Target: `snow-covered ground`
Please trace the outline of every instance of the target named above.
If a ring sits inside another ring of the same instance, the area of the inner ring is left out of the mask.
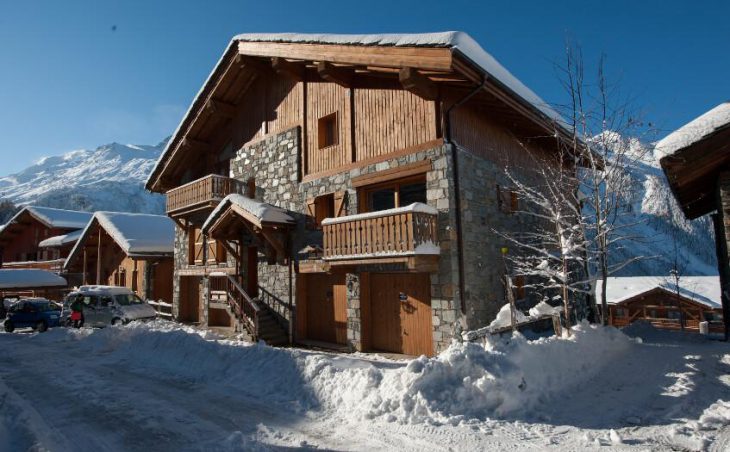
[[[563,450],[633,449],[646,450],[727,450],[730,445],[730,345],[705,338],[658,331],[646,326],[632,326],[632,339],[613,329],[580,325],[571,338],[528,341],[521,337],[485,345],[456,344],[436,358],[397,362],[373,355],[341,355],[221,341],[196,330],[163,321],[97,330],[53,330],[42,334],[28,333],[0,334],[0,450],[253,450],[315,448],[345,450],[541,450],[554,447]]]

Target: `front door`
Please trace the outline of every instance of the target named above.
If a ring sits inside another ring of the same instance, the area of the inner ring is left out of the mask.
[[[433,354],[432,335],[432,318],[430,302],[430,279],[428,274],[422,273],[372,273],[370,279],[371,344],[373,349],[410,355]]]
[[[344,272],[334,274],[308,274],[306,284],[307,289],[306,308],[307,329],[306,334],[308,339],[340,344],[345,344],[347,340],[347,296]]]

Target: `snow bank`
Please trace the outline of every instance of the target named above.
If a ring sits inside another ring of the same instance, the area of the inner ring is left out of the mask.
[[[718,430],[726,426],[730,425],[730,401],[719,400],[703,411],[695,427],[700,430]]]
[[[511,340],[499,340],[485,345],[456,343],[435,358],[421,357],[407,363],[367,360],[360,356],[334,355],[213,340],[194,329],[163,321],[157,321],[146,324],[132,324],[123,328],[109,328],[88,333],[83,330],[58,330],[38,336],[41,341],[79,340],[106,359],[126,362],[153,378],[174,375],[195,384],[215,380],[221,388],[230,388],[261,400],[265,403],[283,405],[293,413],[317,409],[352,420],[373,419],[402,423],[455,424],[463,420],[496,417],[531,416],[544,404],[598,374],[607,364],[621,358],[633,342],[616,329],[583,324],[574,328],[571,338],[551,338],[529,341],[517,333]]]

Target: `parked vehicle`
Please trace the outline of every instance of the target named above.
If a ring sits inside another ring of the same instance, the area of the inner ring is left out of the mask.
[[[63,321],[68,327],[71,320],[71,304],[79,297],[83,303],[83,323],[87,326],[101,327],[109,325],[125,324],[131,321],[140,320],[147,320],[156,318],[157,314],[156,310],[141,299],[136,294],[126,287],[105,286],[82,286],[77,290],[69,294],[64,302]]]
[[[4,323],[4,328],[6,332],[12,332],[17,328],[30,327],[39,332],[44,332],[50,327],[60,326],[61,308],[58,304],[45,299],[22,299],[14,304],[8,309],[7,317]]]

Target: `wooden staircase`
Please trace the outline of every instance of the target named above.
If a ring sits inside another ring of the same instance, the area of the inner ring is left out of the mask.
[[[227,302],[229,308],[227,312],[229,313],[234,332],[244,334],[253,342],[263,340],[269,345],[289,345],[289,339],[288,332],[279,322],[275,313],[265,304],[258,299],[252,298],[230,274],[226,279],[226,291],[211,291],[211,302],[218,302],[223,301]]]

